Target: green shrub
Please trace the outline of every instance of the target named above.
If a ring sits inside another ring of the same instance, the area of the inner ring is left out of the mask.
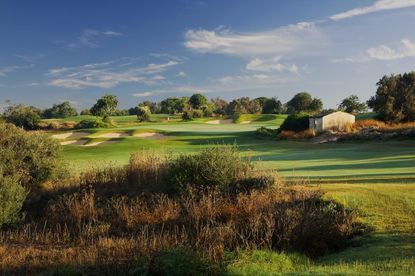
[[[175,192],[183,191],[189,186],[199,189],[218,188],[228,190],[230,189],[230,185],[243,177],[252,170],[253,166],[249,161],[244,160],[238,151],[236,146],[224,145],[226,146],[216,146],[205,149],[195,155],[181,155],[176,159],[171,162],[169,174],[171,186]]]
[[[3,177],[0,174],[0,228],[4,225],[14,223],[19,221],[22,217],[21,211],[24,200],[26,199],[27,193],[24,187],[18,182],[17,177]]]
[[[39,126],[41,119],[40,115],[41,111],[34,107],[30,106],[19,105],[9,106],[5,111],[3,115],[7,123],[11,123],[17,126],[28,130],[32,130],[39,129]]]
[[[285,130],[294,131],[298,132],[303,131],[309,128],[309,116],[307,113],[301,112],[299,113],[291,114],[285,119],[283,123],[280,127],[281,130]]]
[[[46,135],[38,133],[29,133],[10,124],[0,124],[0,171],[4,177],[9,176],[17,177],[17,179],[24,187],[35,187],[48,180],[56,179],[57,176],[62,177],[65,172],[60,157],[60,146],[58,142]]]
[[[205,275],[213,275],[219,272],[214,273],[214,269],[212,269],[212,265],[206,261],[202,259],[195,253],[191,251],[180,247],[178,248],[164,249],[158,252],[154,257],[151,262],[149,270],[150,275],[178,276],[182,276]]]
[[[150,120],[151,111],[150,110],[148,106],[138,106],[137,109],[137,119],[141,122],[146,122]]]
[[[104,122],[100,119],[96,118],[97,119],[85,119],[81,121],[77,124],[76,128],[80,129],[95,128],[108,128],[109,126],[109,124]]]
[[[203,118],[204,114],[203,110],[198,109],[194,109],[196,110],[193,110],[193,118]]]
[[[257,129],[255,133],[256,133],[256,135],[263,137],[276,137],[278,133],[278,130],[268,128],[264,127],[261,127]]]

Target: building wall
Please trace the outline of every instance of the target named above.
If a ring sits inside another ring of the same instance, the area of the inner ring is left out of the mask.
[[[319,132],[323,130],[323,123],[322,118],[310,118],[309,121],[309,127],[310,129],[314,129],[317,132]]]
[[[322,130],[326,130],[334,128],[341,130],[344,130],[347,125],[349,124],[353,124],[355,121],[355,116],[344,112],[336,112],[322,117]]]

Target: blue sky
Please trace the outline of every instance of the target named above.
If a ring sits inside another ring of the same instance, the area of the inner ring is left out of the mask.
[[[0,107],[7,100],[44,107],[66,100],[70,101],[79,109],[90,107],[104,92],[117,95],[123,108],[134,106],[142,100],[159,100],[172,96],[188,96],[195,92],[205,93],[209,98],[218,97],[230,99],[242,96],[275,96],[285,102],[298,92],[307,91],[323,100],[326,108],[334,107],[347,95],[356,94],[364,101],[375,93],[377,82],[382,75],[415,70],[415,0],[290,0],[212,0],[72,1],[38,1],[0,0]]]

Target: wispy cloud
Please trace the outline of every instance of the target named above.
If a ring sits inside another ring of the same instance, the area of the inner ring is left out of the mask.
[[[122,33],[109,30],[105,31],[100,31],[93,29],[85,29],[77,39],[76,41],[72,42],[64,42],[66,48],[71,49],[88,47],[86,48],[94,48],[99,47],[99,40],[103,38],[111,38],[124,35]]]
[[[187,73],[183,71],[181,71],[176,75],[179,77],[186,77],[187,75]]]
[[[348,63],[358,63],[367,62],[373,60],[379,60],[388,61],[401,59],[409,57],[415,57],[415,42],[413,42],[407,38],[403,38],[400,42],[396,47],[391,47],[386,45],[382,45],[375,47],[370,48],[366,50],[366,52],[359,55],[355,57],[352,57],[332,60],[335,62]]]
[[[283,73],[281,72],[299,73],[299,69],[300,69],[297,65],[293,63],[291,64],[287,64],[280,62],[281,58],[279,56],[269,59],[264,59],[256,58],[252,60],[246,65],[246,69],[251,71],[264,72],[278,72]]]
[[[403,8],[415,6],[415,0],[377,0],[373,5],[362,7],[357,8],[340,13],[330,16],[330,19],[335,20],[340,20],[353,17],[381,11],[388,10],[398,9]]]
[[[34,64],[29,64],[27,65],[14,65],[2,67],[0,67],[0,75],[1,77],[5,77],[9,74],[17,71],[21,69],[26,69],[34,67]]]
[[[74,67],[63,67],[50,69],[47,75],[50,79],[48,83],[53,86],[75,89],[90,87],[104,88],[104,89],[113,87],[123,83],[131,83],[131,82],[147,84],[148,85],[156,85],[163,81],[166,78],[160,74],[169,68],[178,65],[179,61],[170,61],[158,64],[152,63],[145,66],[139,66],[132,63],[128,66],[125,66],[125,59],[121,60],[117,60],[90,64]]]
[[[34,63],[38,61],[44,57],[46,56],[43,54],[38,54],[34,55],[14,55],[23,61],[26,62],[30,63]]]
[[[135,97],[146,97],[154,95],[154,93],[150,92],[139,92],[141,93],[136,93],[132,95]]]
[[[276,55],[280,56],[290,54],[295,54],[307,52],[311,52],[323,44],[325,40],[323,35],[314,23],[306,22],[280,27],[276,29],[268,31],[252,33],[238,33],[225,29],[220,29],[212,31],[204,30],[188,30],[185,34],[185,47],[191,50],[202,53],[215,53],[251,57],[269,55]]]

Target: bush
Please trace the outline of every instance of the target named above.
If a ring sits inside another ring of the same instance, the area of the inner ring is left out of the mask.
[[[24,187],[35,187],[48,180],[54,180],[58,175],[61,179],[63,175],[63,165],[60,158],[60,145],[54,140],[46,135],[37,133],[29,133],[10,124],[0,124],[0,168],[3,176],[10,176],[17,177],[17,179]]]
[[[34,107],[30,106],[18,105],[13,106],[9,106],[5,111],[3,115],[7,123],[11,123],[19,127],[21,127],[27,130],[33,130],[38,129],[41,119],[40,114],[40,110]]]
[[[24,187],[18,183],[17,177],[3,177],[0,173],[0,228],[4,225],[14,223],[19,221],[22,217],[21,211],[24,200],[26,199],[27,193]]]
[[[85,119],[79,122],[76,126],[76,128],[80,129],[95,128],[108,128],[109,126],[109,124],[104,122],[100,119],[96,118],[98,119]]]
[[[307,139],[315,137],[315,131],[312,129],[308,129],[300,132],[290,131],[281,131],[278,137],[282,139]]]
[[[141,122],[146,122],[150,120],[151,111],[150,110],[147,106],[138,106],[137,111],[137,119]]]
[[[278,129],[272,129],[264,127],[261,127],[256,130],[256,135],[264,137],[276,137],[278,133]]]
[[[298,132],[303,131],[309,128],[309,115],[306,113],[301,112],[299,113],[291,114],[285,119],[283,123],[280,127],[281,130],[286,130]]]
[[[235,146],[216,146],[202,150],[201,152],[195,155],[181,155],[171,163],[170,168],[169,175],[171,186],[175,192],[183,192],[188,186],[203,190],[211,188],[218,188],[224,190],[232,190],[230,186],[250,173],[253,169],[252,163],[243,159]]]
[[[169,275],[173,276],[175,275],[180,276],[207,275],[212,275],[216,274],[212,270],[212,265],[207,262],[203,260],[195,253],[191,251],[180,247],[178,248],[164,249],[160,251],[156,254],[151,262],[149,270],[150,275],[163,275],[167,276]]]

